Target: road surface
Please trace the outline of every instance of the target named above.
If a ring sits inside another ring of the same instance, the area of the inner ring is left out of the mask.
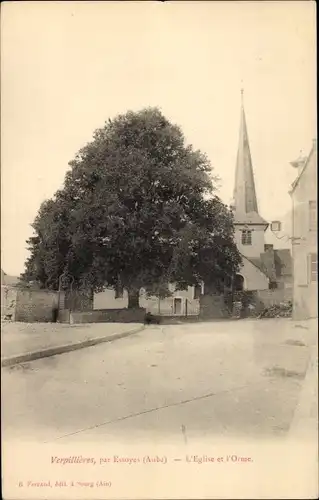
[[[133,336],[112,342],[2,370],[2,420],[3,438],[7,441],[13,439],[68,443],[74,441],[129,440],[133,442],[152,437],[153,441],[174,438],[187,442],[209,436],[236,437],[240,439],[284,437],[290,428],[309,360],[309,347],[315,340],[306,327],[295,328],[290,319],[213,322],[167,326],[152,326]]]

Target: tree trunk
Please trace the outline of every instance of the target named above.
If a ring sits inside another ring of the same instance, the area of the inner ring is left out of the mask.
[[[128,308],[131,308],[136,309],[140,307],[139,304],[139,290],[135,289],[129,289],[128,292]]]

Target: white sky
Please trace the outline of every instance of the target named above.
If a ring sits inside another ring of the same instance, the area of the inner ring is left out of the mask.
[[[290,210],[289,185],[297,174],[288,163],[297,157],[301,148],[308,154],[316,128],[315,3],[302,2],[169,2],[11,2],[2,4],[1,48],[2,122],[2,268],[9,274],[20,274],[27,256],[25,241],[32,233],[30,226],[42,201],[51,196],[62,185],[68,164],[80,147],[90,140],[95,129],[103,125],[106,119],[129,109],[136,110],[146,106],[159,106],[167,117],[182,127],[188,142],[206,152],[222,181],[221,198],[228,203],[232,195],[240,116],[240,89],[244,81],[246,115],[260,211],[265,218],[273,219]]]

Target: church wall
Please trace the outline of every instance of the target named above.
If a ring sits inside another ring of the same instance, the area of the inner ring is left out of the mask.
[[[247,226],[241,225],[236,225],[235,234],[235,238],[237,247],[240,252],[244,255],[248,257],[252,257],[259,258],[260,254],[264,252],[265,237],[264,226],[252,225]],[[241,240],[242,236],[242,229],[252,229],[252,245],[243,245]]]

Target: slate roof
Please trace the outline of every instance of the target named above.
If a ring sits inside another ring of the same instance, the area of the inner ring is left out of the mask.
[[[258,213],[254,212],[245,213],[241,213],[235,210],[234,215],[234,223],[241,224],[256,224],[265,225],[265,231],[267,227],[268,226],[268,222],[259,215]]]
[[[274,263],[270,261],[270,260],[264,257],[265,254],[261,254],[259,258],[251,258],[247,259],[250,260],[256,267],[272,281],[275,281],[276,277]]]
[[[259,258],[248,258],[248,260],[254,264],[261,271],[272,281],[276,281],[278,278],[292,275],[292,259],[291,254],[289,249],[283,249],[281,250],[275,250],[272,252],[265,252],[261,254]]]
[[[235,182],[233,197],[234,221],[238,223],[269,224],[259,215],[252,162],[249,142],[247,128],[245,112],[243,103],[242,101],[241,114],[241,118],[238,149],[236,165]]]

